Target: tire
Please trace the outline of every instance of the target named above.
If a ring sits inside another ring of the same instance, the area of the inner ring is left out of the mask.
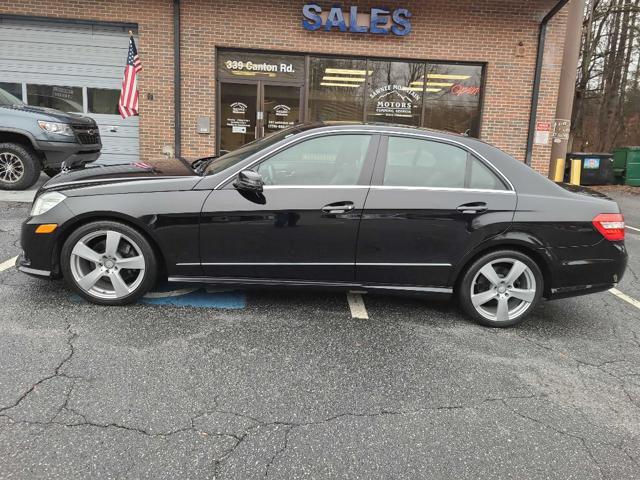
[[[43,171],[45,174],[51,178],[55,176],[61,172],[61,168],[44,168]]]
[[[66,239],[61,252],[61,265],[64,279],[80,296],[93,303],[103,305],[124,305],[133,303],[153,287],[157,277],[157,260],[152,247],[146,238],[135,229],[123,223],[112,221],[96,221],[79,227]]]
[[[29,147],[16,143],[0,143],[0,189],[11,190],[23,190],[29,188],[38,180],[41,170],[41,165],[34,151]]]
[[[465,312],[477,322],[485,326],[494,327],[507,327],[515,325],[523,321],[536,307],[540,301],[544,288],[544,283],[542,272],[536,262],[526,255],[518,251],[512,250],[499,250],[487,254],[478,259],[469,266],[464,273],[458,287],[458,298],[461,306]]]

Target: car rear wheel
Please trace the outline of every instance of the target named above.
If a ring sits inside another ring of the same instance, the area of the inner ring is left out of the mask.
[[[29,148],[20,144],[14,143],[0,143],[0,189],[11,190],[21,190],[29,188],[36,182],[40,175],[41,167],[39,162],[34,152]]]
[[[61,254],[62,271],[65,279],[82,297],[96,304],[109,305],[122,305],[132,303],[146,293],[155,283],[157,272],[157,263],[153,249],[145,237],[129,226],[118,222],[108,221],[99,221],[83,225],[71,234],[64,244]]]
[[[539,302],[543,291],[543,275],[536,262],[526,255],[520,252],[511,250],[500,250],[485,255],[473,263],[465,272],[459,286],[458,293],[460,302],[463,309],[480,324],[493,327],[505,327],[514,325],[523,321],[527,315],[531,313]]]

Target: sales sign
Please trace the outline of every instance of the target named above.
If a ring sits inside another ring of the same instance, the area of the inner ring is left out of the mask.
[[[322,30],[327,32],[336,30],[341,32],[360,33],[368,33],[380,35],[391,34],[402,36],[408,35],[412,30],[410,19],[412,15],[410,11],[405,8],[398,8],[393,10],[385,8],[372,8],[367,12],[359,12],[358,6],[352,6],[346,11],[339,5],[335,5],[327,12],[323,12],[322,7],[314,3],[304,5],[302,25],[306,30],[313,31]]]

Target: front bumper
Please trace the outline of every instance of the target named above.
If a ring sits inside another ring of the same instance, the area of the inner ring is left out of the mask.
[[[23,251],[18,257],[15,265],[18,270],[23,273],[33,276],[41,278],[47,278],[51,277],[51,270],[44,270],[33,268],[31,266],[31,262],[25,255]]]
[[[61,202],[50,210],[42,215],[27,218],[23,223],[21,229],[21,245],[23,252],[18,258],[16,265],[19,271],[32,275],[43,277],[56,278],[60,277],[59,254],[61,244],[64,239],[65,232],[69,227],[74,216],[71,210],[66,206],[65,202]],[[45,234],[35,233],[37,227],[42,224],[57,224],[58,226],[54,232]]]
[[[64,162],[67,167],[77,167],[95,161],[100,157],[102,145],[100,143],[89,145],[73,142],[56,142],[37,140],[37,148],[45,155],[45,167],[50,168],[60,168]]]

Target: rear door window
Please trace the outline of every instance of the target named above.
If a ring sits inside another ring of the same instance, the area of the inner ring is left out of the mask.
[[[505,185],[491,169],[464,149],[453,145],[441,142],[415,138],[390,136],[388,142],[386,161],[382,184],[386,186],[440,188],[464,188],[506,190]]]

